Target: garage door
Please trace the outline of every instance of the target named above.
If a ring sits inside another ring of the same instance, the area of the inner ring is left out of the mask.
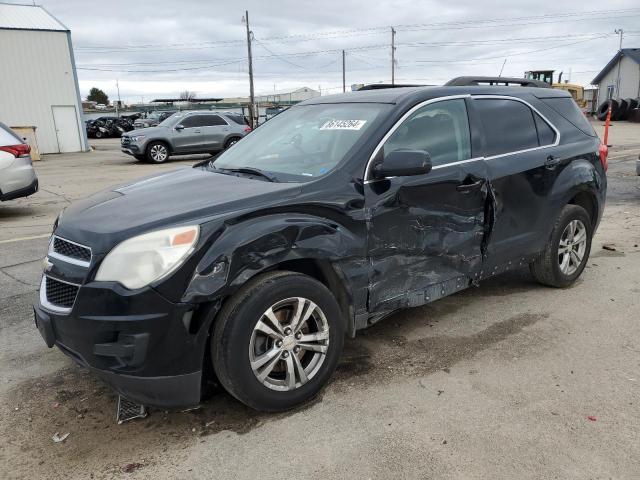
[[[52,106],[55,127],[56,131],[57,141],[60,153],[71,152],[77,152],[81,151],[81,145],[75,106]]]

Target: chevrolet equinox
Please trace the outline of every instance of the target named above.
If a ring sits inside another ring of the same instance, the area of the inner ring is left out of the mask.
[[[544,88],[484,86],[446,86],[442,87],[379,89],[310,99],[278,115],[214,160],[111,188],[68,206],[55,221],[35,310],[36,324],[49,348],[55,345],[78,363],[94,371],[124,397],[141,405],[177,407],[198,405],[204,383],[211,377],[242,403],[263,411],[282,411],[312,398],[330,378],[340,358],[344,338],[400,309],[431,303],[507,270],[528,266],[536,280],[551,287],[570,287],[583,272],[605,203],[607,151],[567,92]]]

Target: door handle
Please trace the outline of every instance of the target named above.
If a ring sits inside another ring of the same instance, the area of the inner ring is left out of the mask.
[[[201,133],[201,130],[195,130],[194,133]]]
[[[551,155],[549,155],[546,160],[545,163],[545,168],[552,170],[556,168],[559,164],[560,163],[560,159]]]
[[[468,193],[472,191],[480,189],[484,184],[484,179],[481,179],[477,181],[472,183],[463,183],[456,186],[456,190],[461,193]]]

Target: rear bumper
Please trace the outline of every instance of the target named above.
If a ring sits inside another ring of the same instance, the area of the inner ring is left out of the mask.
[[[5,192],[0,191],[0,201],[6,201],[29,196],[37,192],[39,187],[38,179],[36,178],[34,173],[33,177],[34,177],[30,184],[25,187],[4,193]]]
[[[94,288],[89,284],[80,288],[74,307],[69,314],[58,314],[48,310],[39,302],[34,307],[35,323],[48,347],[56,346],[66,355],[82,366],[87,367],[122,395],[132,401],[145,405],[167,408],[196,406],[200,400],[204,350],[207,343],[211,311],[198,313],[193,305],[171,303],[152,289],[147,289],[139,294],[124,298],[119,294],[118,286]],[[141,313],[139,308],[146,308],[147,313]]]

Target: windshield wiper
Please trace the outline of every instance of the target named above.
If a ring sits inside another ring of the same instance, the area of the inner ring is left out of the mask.
[[[277,182],[277,178],[273,175],[269,174],[264,171],[257,168],[251,167],[226,168],[220,167],[215,167],[215,169],[224,172],[228,172],[246,174],[258,176],[262,177],[266,179],[271,182]]]

